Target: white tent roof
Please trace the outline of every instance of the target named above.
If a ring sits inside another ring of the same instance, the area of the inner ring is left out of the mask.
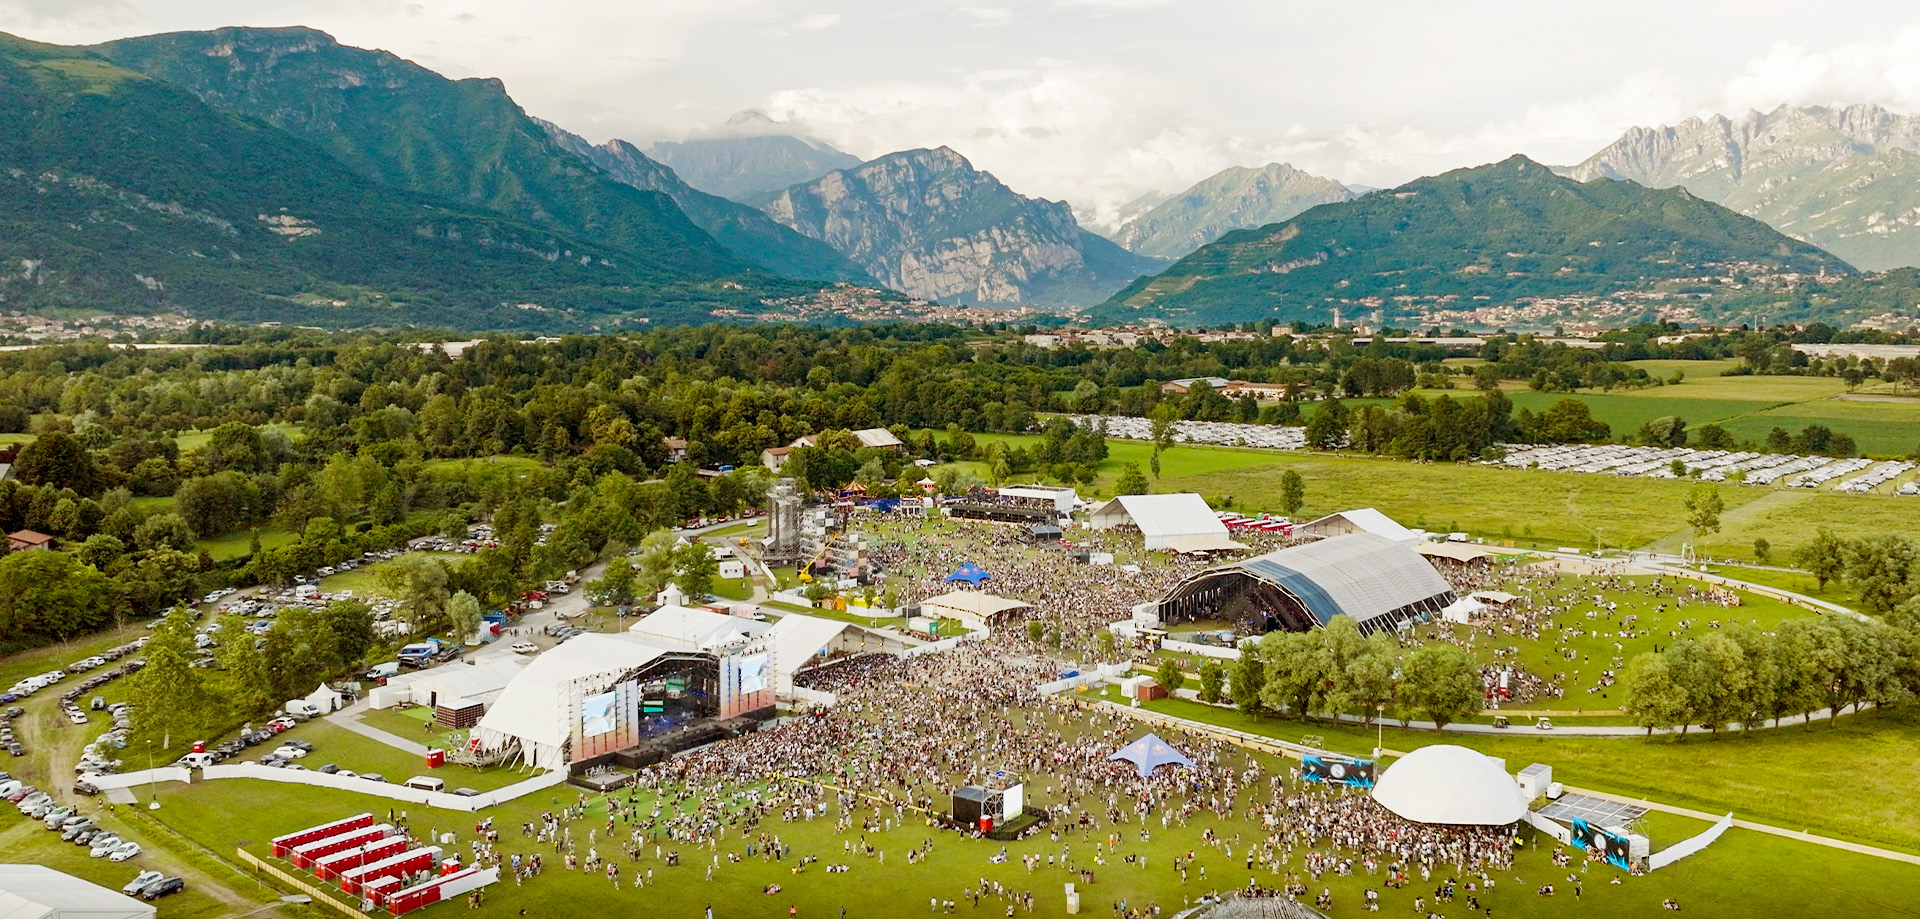
[[[42,865],[32,864],[0,864],[0,919],[152,919],[156,913],[156,906]]]
[[[774,665],[778,673],[789,678],[817,656],[818,652],[849,631],[860,633],[855,640],[864,640],[874,651],[901,647],[899,640],[855,624],[801,614],[790,614],[778,619],[769,633],[774,654]]]
[[[1444,558],[1464,563],[1492,559],[1494,554],[1486,550],[1468,544],[1447,542],[1427,542],[1415,548],[1420,554],[1430,557]]]
[[[1516,595],[1505,591],[1491,590],[1474,592],[1469,596],[1482,601],[1498,605],[1509,605],[1520,598]]]
[[[518,659],[503,658],[471,665],[441,667],[389,679],[387,686],[405,688],[412,693],[412,701],[425,705],[430,696],[437,695],[443,704],[449,697],[462,697],[486,703],[502,692],[525,669]]]
[[[571,735],[571,718],[576,695],[602,691],[626,673],[672,651],[631,636],[590,633],[576,637],[536,657],[508,684],[476,728],[476,737],[489,749],[497,749],[517,739],[530,764],[542,767],[558,767],[561,751]]]
[[[955,591],[921,601],[926,615],[987,621],[1003,613],[1018,609],[1030,608],[1031,604],[979,591]]]
[[[1197,537],[1206,537],[1224,540],[1228,538],[1226,526],[1198,494],[1184,493],[1161,495],[1134,495],[1117,497],[1094,512],[1091,522],[1096,529],[1106,529],[1130,522],[1138,527],[1145,538],[1145,548],[1151,550],[1163,548],[1173,541]]]
[[[1487,605],[1470,596],[1458,599],[1453,603],[1442,609],[1441,614],[1446,621],[1465,623],[1473,616],[1485,611]]]
[[[629,633],[663,645],[694,650],[709,650],[742,637],[758,634],[770,628],[764,622],[682,606],[668,605],[655,611],[628,628]]]
[[[1347,510],[1316,519],[1296,528],[1296,532],[1305,535],[1336,535],[1356,529],[1409,545],[1416,545],[1421,538],[1411,531],[1377,510],[1369,507]],[[1351,526],[1341,526],[1342,521]]]
[[[1419,823],[1463,825],[1507,825],[1519,820],[1528,808],[1517,784],[1495,760],[1469,748],[1442,744],[1418,748],[1391,765],[1379,778],[1372,794],[1380,804],[1402,817]]]

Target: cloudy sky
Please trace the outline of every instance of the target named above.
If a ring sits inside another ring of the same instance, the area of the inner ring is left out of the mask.
[[[640,143],[716,132],[738,113],[756,111],[865,158],[904,148],[947,144],[1023,193],[1066,199],[1090,219],[1147,190],[1178,190],[1226,166],[1282,161],[1348,182],[1381,186],[1521,152],[1550,163],[1576,163],[1632,126],[1794,104],[1871,102],[1920,113],[1920,6],[1896,0],[1563,3],[1390,0],[1345,3],[1227,0],[490,0],[0,0],[0,30],[50,42],[81,43],[139,34],[232,25],[309,25],[354,45],[386,49],[453,77],[498,76],[526,109],[598,141],[619,136]]]

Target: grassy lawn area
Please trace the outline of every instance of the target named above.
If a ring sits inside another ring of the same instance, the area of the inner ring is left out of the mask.
[[[927,897],[958,898],[982,877],[1034,895],[1035,909],[1020,916],[1064,917],[1059,884],[1080,878],[1043,860],[1065,847],[1096,875],[1094,885],[1083,886],[1083,914],[1098,914],[1108,902],[1157,903],[1168,916],[1203,892],[1244,884],[1247,875],[1238,846],[1233,857],[1200,842],[1201,830],[1210,829],[1227,841],[1265,835],[1241,816],[1221,820],[1204,812],[1169,830],[1153,825],[1149,841],[1137,838],[1138,823],[1121,828],[1118,847],[1092,864],[1093,833],[1051,840],[1046,833],[1004,845],[1008,860],[996,865],[990,859],[1004,844],[931,831],[910,818],[892,827],[838,834],[828,819],[779,823],[776,831],[793,854],[781,863],[754,857],[735,863],[723,855],[711,882],[704,873],[713,856],[703,852],[671,868],[646,844],[637,863],[617,857],[624,879],[617,890],[599,873],[567,871],[557,854],[520,836],[516,827],[559,804],[581,800],[576,789],[556,789],[486,811],[502,831],[500,849],[509,855],[543,853],[547,868],[523,885],[506,882],[488,889],[483,914],[500,916],[564,914],[588,901],[604,912],[697,918],[710,903],[719,917],[776,916],[793,906],[802,915],[889,919],[910,914]],[[1732,831],[1712,847],[1650,878],[1631,878],[1600,867],[1586,873],[1583,908],[1599,915],[1656,915],[1660,899],[1675,896],[1688,913],[1727,918],[1755,915],[1852,916],[1865,890],[1871,903],[1903,904],[1920,895],[1920,875],[1906,866],[1744,831]],[[163,790],[167,806],[155,815],[189,838],[221,854],[241,845],[261,854],[271,836],[363,810],[380,811],[387,802],[343,792],[273,787],[257,782],[226,780]],[[1552,844],[1528,830],[1514,866],[1481,901],[1505,916],[1540,917],[1566,915],[1572,887],[1549,862]],[[453,832],[455,851],[466,852],[472,818],[400,805],[414,833]],[[1372,877],[1329,875],[1311,885],[1333,890],[1337,915],[1352,915]],[[1647,820],[1657,850],[1704,829],[1701,821],[1658,815]],[[604,825],[608,812],[599,799],[590,799],[586,818],[570,825],[578,852],[585,855],[587,829]],[[1406,890],[1381,892],[1386,911],[1404,912],[1423,891],[1418,880]],[[886,859],[842,853],[845,840],[865,837]],[[1170,868],[1173,857],[1191,850],[1199,855],[1186,882]],[[794,871],[804,855],[851,867],[845,874],[827,874],[820,864]],[[915,865],[906,864],[905,851],[931,839],[933,848]],[[1535,887],[1552,880],[1564,891],[1555,901],[1536,896]],[[1262,884],[1276,884],[1285,876],[1257,866],[1251,874]],[[745,842],[731,831],[717,848],[739,854]],[[651,885],[636,891],[630,877],[636,872],[653,872]],[[633,798],[643,819],[656,801],[644,793]],[[1275,769],[1281,765],[1269,757],[1231,755]],[[994,915],[1003,903],[988,897],[979,915]],[[1040,855],[1042,868],[1029,872],[1020,858]],[[679,805],[663,801],[665,816],[676,814]],[[768,884],[782,885],[777,896],[763,893]],[[1145,865],[1125,862],[1126,855],[1145,857]],[[693,848],[663,841],[662,850]],[[882,817],[865,807],[856,816]],[[1761,870],[1769,883],[1752,883]]]
[[[1537,604],[1548,602],[1565,610],[1543,627],[1537,640],[1515,632],[1495,631],[1442,622],[1422,626],[1417,633],[1424,638],[1460,639],[1482,665],[1501,663],[1494,651],[1512,648],[1513,656],[1504,660],[1521,665],[1536,676],[1558,679],[1565,691],[1564,697],[1511,706],[1523,709],[1616,711],[1621,693],[1596,686],[1603,670],[1617,669],[1636,656],[1677,640],[1671,634],[1698,637],[1711,633],[1718,624],[1747,623],[1770,632],[1784,620],[1817,614],[1758,594],[1742,594],[1743,605],[1729,608],[1701,600],[1678,606],[1675,600],[1693,586],[1705,591],[1705,585],[1683,579],[1640,577],[1618,579],[1634,589],[1597,589],[1591,579],[1565,577],[1557,587],[1541,581],[1532,582]],[[1634,637],[1617,638],[1626,615],[1637,615]],[[1655,595],[1649,588],[1658,579],[1670,594]],[[1559,648],[1569,649],[1579,656],[1571,661],[1562,659]],[[1607,603],[1618,605],[1611,613],[1602,607]],[[1600,596],[1602,604],[1590,602]]]
[[[1743,416],[1724,426],[1738,440],[1751,439],[1759,443],[1774,426],[1796,435],[1806,426],[1819,424],[1853,437],[1861,450],[1872,455],[1905,456],[1920,448],[1920,399],[1889,399],[1885,401],[1866,401],[1841,396],[1818,401],[1787,405]]]
[[[138,832],[138,824],[107,816],[99,804],[89,804],[84,810],[112,833],[141,842],[144,852],[132,860],[116,863],[104,858],[91,858],[87,848],[60,841],[58,833],[47,831],[42,823],[28,819],[12,807],[0,808],[0,849],[8,862],[42,865],[100,885],[117,892],[141,871],[151,869],[182,876],[188,881],[185,890],[158,901],[162,913],[171,919],[212,919],[244,911],[252,906],[235,907],[200,883],[202,876],[188,858],[155,847],[151,834]],[[237,880],[228,874],[222,881]]]
[[[452,764],[429,770],[424,758],[350,731],[323,718],[308,721],[278,736],[282,739],[300,739],[313,743],[316,749],[299,763],[313,769],[331,763],[358,773],[378,773],[391,783],[400,783],[413,776],[430,774],[445,781],[449,790],[465,786],[486,791],[528,778],[533,773],[503,768],[483,770]],[[402,727],[397,731],[389,721],[375,726],[431,747],[442,733],[425,733],[417,720],[410,728]],[[243,759],[255,760],[272,749],[265,744],[247,751],[255,755]]]
[[[204,447],[209,443],[214,432],[210,430],[182,431],[176,438],[176,444],[183,453]],[[302,437],[301,425],[286,423],[273,423],[259,426],[260,431],[276,430],[282,432],[291,440],[297,441]]]
[[[131,498],[128,502],[128,507],[137,513],[145,515],[172,512],[177,505],[177,498],[170,496],[144,496]]]
[[[1801,571],[1750,567],[1735,565],[1714,565],[1703,567],[1707,572],[1729,578],[1790,591],[1843,606],[1858,607],[1858,594],[1840,582],[1831,581],[1822,589],[1812,575]]]
[[[1910,706],[1888,713],[1843,717],[1834,728],[1826,724],[1759,731],[1748,738],[1691,734],[1686,740],[1558,736],[1519,729],[1511,736],[1446,734],[1385,728],[1385,747],[1402,752],[1435,743],[1458,744],[1506,759],[1510,772],[1537,761],[1553,766],[1556,781],[1718,814],[1731,811],[1741,818],[1907,852],[1920,852],[1920,802],[1907,792],[1920,777],[1920,710]],[[1253,716],[1177,698],[1145,703],[1148,709],[1297,743],[1307,736],[1320,737],[1330,749],[1365,756],[1377,741],[1374,728]],[[1884,778],[1873,783],[1832,782],[1832,762],[1845,761],[1854,772]]]
[[[453,472],[463,475],[469,473],[474,466],[489,467],[498,467],[521,473],[536,471],[545,468],[545,464],[536,458],[523,456],[497,455],[488,457],[474,458],[435,459],[422,464],[423,471],[431,472]]]
[[[1791,559],[1795,550],[1824,527],[1845,539],[1896,533],[1920,539],[1920,500],[1910,497],[1847,494],[1828,491],[1784,488],[1771,491],[1734,486],[1721,489],[1730,509],[1721,516],[1721,531],[1697,538],[1683,532],[1703,557],[1753,559],[1753,541],[1757,538],[1768,538],[1773,559]],[[1733,506],[1736,491],[1760,491],[1763,498]]]
[[[243,557],[250,553],[252,531],[235,531],[200,540],[195,543],[217,561]],[[262,548],[272,549],[295,543],[299,537],[296,533],[277,524],[270,524],[259,529]]]

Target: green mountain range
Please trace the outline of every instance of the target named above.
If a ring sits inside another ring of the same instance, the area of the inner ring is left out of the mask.
[[[599,146],[548,122],[535,119],[558,146],[593,163],[619,182],[635,187],[667,194],[687,217],[732,251],[759,266],[787,277],[840,281],[868,287],[878,284],[865,271],[828,245],[777,223],[758,209],[696,189],[684,181],[673,170],[652,159],[631,144],[618,138]]]
[[[696,189],[758,207],[789,186],[810,182],[833,171],[857,167],[862,160],[823,143],[778,133],[755,133],[746,135],[653,143],[644,153],[667,166]],[[765,130],[779,127],[756,113],[748,113],[729,122],[728,128],[734,130]]]
[[[899,152],[786,189],[764,208],[776,221],[833,246],[890,287],[927,300],[981,304],[1085,305],[1096,303],[1140,275],[1157,270],[1166,262],[1129,253],[1110,241],[1080,228],[1067,204],[1021,196],[947,147]]]
[[[320,146],[256,119],[211,108],[191,92],[116,65],[92,52],[0,36],[0,265],[0,301],[13,308],[99,312],[178,312],[239,321],[276,320],[320,325],[435,324],[466,328],[581,328],[610,317],[673,321],[699,320],[714,306],[738,306],[811,288],[755,273],[679,213],[666,196],[607,181],[599,226],[573,211],[596,235],[570,234],[526,192],[481,187],[452,201],[374,182]],[[505,214],[481,205],[517,201]]]
[[[1734,120],[1721,115],[1653,128],[1633,127],[1614,143],[1565,173],[1577,179],[1625,179],[1656,188],[1685,187],[1689,192],[1765,222],[1789,236],[1818,245],[1868,271],[1920,265],[1920,117],[1893,113],[1874,105],[1805,108],[1782,105],[1767,113],[1751,112]]]
[[[498,79],[452,80],[388,53],[340,45],[323,32],[297,27],[268,29],[235,28],[145,36],[106,43],[92,49],[120,65],[186,89],[214,108],[254,117],[313,142],[364,177],[384,185],[478,206],[630,253],[648,263],[714,277],[741,269],[743,262],[692,223],[666,195],[622,184],[556,146],[541,127],[513,102]]]
[[[1423,300],[1442,303],[1509,302],[1518,298],[1597,296],[1709,276],[1793,273],[1847,275],[1852,266],[1816,247],[1787,238],[1764,224],[1677,189],[1655,190],[1624,182],[1578,183],[1520,155],[1498,163],[1425,178],[1350,201],[1319,206],[1283,223],[1232,232],[1189,255],[1158,276],[1138,280],[1093,310],[1093,319],[1118,322],[1158,319],[1184,326],[1272,317],[1325,322],[1334,308]]]
[[[1274,163],[1260,168],[1233,167],[1216,174],[1178,194],[1161,200],[1129,220],[1108,236],[1132,252],[1156,257],[1179,258],[1233,230],[1281,222],[1317,205],[1352,200],[1356,195],[1339,182],[1299,171],[1290,165]]]

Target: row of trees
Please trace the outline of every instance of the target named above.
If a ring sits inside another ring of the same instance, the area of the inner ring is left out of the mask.
[[[1884,705],[1907,700],[1920,688],[1920,635],[1910,630],[1836,615],[1787,620],[1771,633],[1737,623],[1699,638],[1686,638],[1662,650],[1637,656],[1622,670],[1623,709],[1651,734],[1654,729],[1678,729],[1683,737],[1691,725],[1705,724],[1715,731],[1738,722],[1743,734],[1757,723],[1792,715],[1807,716],[1825,707],[1830,721],[1844,708],[1869,703]]]
[[[1370,724],[1378,714],[1390,712],[1404,723],[1416,719],[1435,722],[1436,729],[1481,710],[1484,691],[1476,666],[1466,652],[1449,644],[1428,644],[1406,651],[1384,632],[1363,637],[1350,617],[1336,616],[1322,628],[1304,632],[1273,632],[1242,646],[1241,658],[1230,669],[1230,693],[1239,710],[1249,713],[1268,712],[1301,719],[1351,714]]]

